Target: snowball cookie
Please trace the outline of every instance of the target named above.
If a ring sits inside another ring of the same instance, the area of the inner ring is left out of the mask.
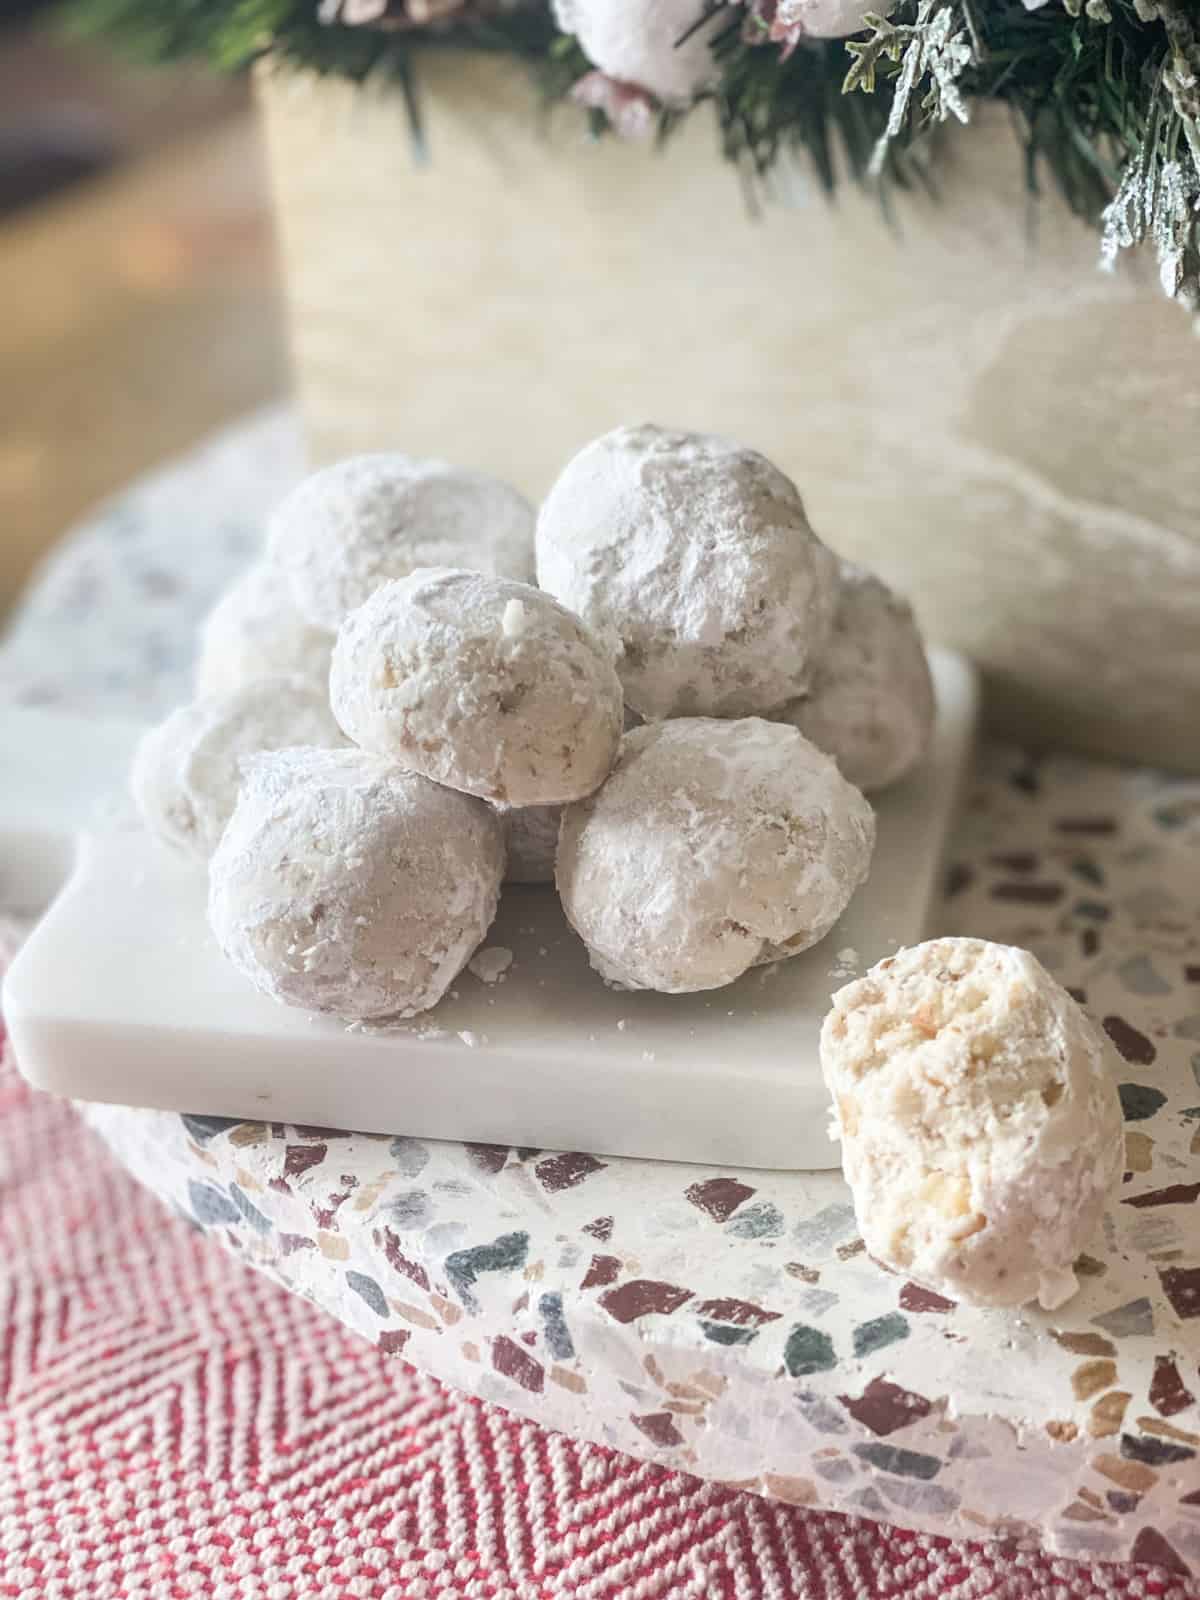
[[[821,1035],[821,1065],[835,1104],[846,1172],[866,1248],[882,1263],[949,1298],[990,1306],[1018,1305],[1037,1297],[1047,1310],[1063,1304],[1078,1288],[1072,1264],[1098,1226],[1107,1198],[1123,1169],[1122,1113],[1101,1037],[1064,989],[1024,950],[970,938],[945,938],[902,950],[836,994]]]
[[[603,0],[554,0],[555,18],[562,32],[575,35],[586,57],[609,77],[648,91],[667,106],[686,106],[696,95],[716,82],[720,69],[711,48],[712,35],[728,24],[726,14],[718,10],[710,20],[702,21],[710,7],[704,0]]]
[[[874,843],[874,815],[864,797],[840,775],[834,762],[790,726],[759,720],[682,719],[645,726],[625,736],[613,774],[596,794],[564,811],[557,860],[557,883],[566,915],[589,948],[592,964],[603,976],[631,987],[685,993],[731,983],[751,965],[799,953],[826,935],[867,873]]]
[[[413,1015],[434,1006],[480,944],[496,912],[504,859],[501,827],[486,805],[358,750],[292,749],[252,761],[234,814],[210,865],[209,922],[223,953],[258,989],[287,1004],[355,1019]]]
[[[246,756],[296,745],[343,745],[345,741],[330,710],[326,692],[299,678],[260,678],[226,694],[205,695],[172,713],[164,722],[144,735],[135,753],[130,778],[132,795],[148,828],[163,841],[206,860],[212,854],[234,809]]]
[[[688,715],[765,715],[805,690],[831,631],[836,594],[836,558],[811,532],[797,488],[762,456],[721,438],[644,426],[619,428],[588,445],[566,466],[541,510],[537,535],[538,582],[597,629],[618,635],[624,647],[618,665],[629,704],[648,719]]]
[[[792,723],[821,749],[834,756],[845,778],[866,791],[878,790],[904,777],[920,760],[929,746],[934,720],[934,694],[926,653],[910,607],[868,571],[842,562],[833,633],[820,659],[810,693],[780,709],[774,716]]]
[[[289,494],[275,512],[268,531],[269,558],[287,574],[296,605],[310,623],[335,632],[348,612],[363,604],[381,584],[427,566],[452,565],[524,581],[533,579],[534,510],[516,490],[492,477],[435,460],[417,460],[396,452],[353,457],[317,471]]]
[[[622,689],[607,646],[563,606],[530,585],[456,569],[432,568],[385,585],[344,621],[334,648],[330,680],[331,705],[343,729],[355,744],[451,787],[514,806],[558,803],[588,795],[606,777],[618,747],[622,721]]]
[[[282,675],[300,676],[327,692],[333,633],[306,623],[293,604],[289,582],[283,574],[264,561],[250,568],[217,603],[202,626],[196,676],[198,694],[226,693],[258,678]]]
[[[555,860],[562,809],[561,805],[511,808],[501,807],[496,809],[504,829],[507,853],[506,883],[540,884],[554,882]]]

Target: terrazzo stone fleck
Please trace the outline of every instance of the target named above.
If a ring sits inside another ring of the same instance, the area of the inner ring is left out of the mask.
[[[1166,1103],[1167,1097],[1160,1089],[1131,1082],[1118,1084],[1118,1091],[1126,1123],[1146,1120],[1155,1115]]]
[[[545,1370],[541,1363],[534,1359],[521,1345],[504,1335],[497,1335],[492,1344],[492,1365],[497,1372],[512,1379],[523,1388],[534,1393],[540,1393],[545,1385]]]
[[[1090,1436],[1097,1439],[1110,1437],[1118,1433],[1121,1427],[1132,1396],[1126,1391],[1112,1390],[1095,1401],[1088,1416],[1087,1429]]]
[[[447,1257],[445,1264],[446,1272],[465,1304],[472,1308],[478,1304],[473,1289],[482,1273],[507,1273],[524,1265],[529,1252],[529,1234],[522,1231],[503,1235],[492,1242],[454,1253]]]
[[[1160,1280],[1164,1291],[1176,1315],[1185,1321],[1200,1317],[1200,1267],[1181,1267],[1171,1266],[1160,1272]]]
[[[1130,1178],[1079,1263],[1080,1293],[1059,1312],[981,1312],[885,1274],[862,1251],[846,1189],[837,1173],[744,1173],[609,1159],[593,1153],[461,1145],[94,1105],[83,1112],[122,1161],[175,1211],[342,1319],[381,1350],[547,1424],[691,1472],[941,1535],[1040,1540],[1058,1552],[1144,1560],[1200,1574],[1200,1237],[1196,1157],[1200,1156],[1200,792],[1153,774],[984,746],[948,869],[937,929],[1026,944],[1107,1024],[1127,1123]],[[188,695],[191,641],[199,614],[257,549],[264,514],[301,469],[287,420],[272,416],[243,428],[111,505],[78,539],[60,545],[0,649],[5,691],[79,711],[155,720]],[[87,559],[86,605],[71,574]],[[1082,1397],[1071,1384],[1080,1368],[1093,1368]],[[210,538],[214,507],[230,536]]]
[[[1124,1197],[1122,1203],[1133,1207],[1144,1208],[1194,1204],[1200,1194],[1200,1182],[1189,1184],[1179,1183],[1139,1194]]]
[[[671,1448],[684,1443],[684,1435],[680,1433],[670,1413],[662,1412],[639,1416],[631,1416],[630,1420],[642,1433],[656,1445]]]
[[[591,1258],[580,1285],[581,1289],[610,1285],[616,1281],[621,1271],[621,1262],[619,1257],[595,1253]]]
[[[464,1149],[471,1164],[487,1174],[494,1175],[503,1169],[508,1161],[509,1147],[491,1144],[472,1142],[464,1145]]]
[[[749,1344],[758,1336],[758,1330],[753,1327],[721,1324],[702,1318],[700,1324],[706,1338],[714,1343],[727,1346]]]
[[[1132,1064],[1141,1065],[1152,1065],[1157,1057],[1157,1051],[1153,1042],[1145,1035],[1120,1016],[1113,1014],[1102,1018],[1102,1026],[1124,1059]]]
[[[346,1282],[349,1288],[361,1298],[378,1317],[386,1319],[390,1314],[386,1298],[378,1283],[372,1278],[356,1271],[348,1270],[345,1275]]]
[[[799,1251],[809,1254],[823,1253],[856,1230],[856,1223],[852,1205],[843,1201],[825,1206],[812,1217],[796,1225],[791,1232],[791,1242]]]
[[[874,1378],[857,1398],[841,1395],[841,1402],[855,1419],[869,1428],[873,1434],[883,1436],[905,1427],[928,1416],[932,1408],[931,1402],[915,1392],[904,1389],[881,1378]]]
[[[821,1434],[843,1435],[849,1433],[849,1425],[845,1416],[832,1402],[816,1394],[802,1392],[796,1396],[796,1404],[812,1427]]]
[[[1172,993],[1172,984],[1156,970],[1150,956],[1138,955],[1122,963],[1116,970],[1123,984],[1133,993],[1145,996],[1162,995]]]
[[[764,1202],[742,1208],[726,1223],[726,1232],[733,1237],[744,1239],[767,1239],[780,1237],[784,1230],[783,1217],[777,1206]]]
[[[1123,1457],[1155,1467],[1196,1459],[1196,1449],[1159,1439],[1139,1437],[1126,1433],[1121,1435],[1120,1448]]]
[[[389,1156],[401,1175],[408,1178],[416,1178],[423,1172],[430,1159],[430,1148],[422,1141],[402,1136],[393,1139],[389,1146]]]
[[[606,1163],[586,1153],[571,1152],[551,1157],[538,1163],[534,1170],[539,1181],[548,1192],[553,1193],[579,1185],[596,1173],[604,1170]]]
[[[793,1377],[808,1376],[816,1373],[833,1370],[836,1364],[833,1342],[829,1334],[821,1330],[798,1323],[791,1331],[784,1346],[783,1359],[786,1370]]]
[[[1153,1308],[1148,1298],[1142,1297],[1091,1318],[1094,1323],[1119,1340],[1153,1335],[1154,1330]]]
[[[855,1454],[885,1472],[925,1480],[935,1478],[943,1464],[939,1458],[884,1443],[860,1443],[852,1447]]]
[[[891,1313],[859,1325],[853,1332],[853,1349],[855,1357],[859,1358],[909,1337],[909,1325],[906,1319],[898,1313]]]
[[[1195,1401],[1195,1395],[1185,1386],[1176,1362],[1172,1357],[1159,1355],[1155,1359],[1155,1368],[1149,1391],[1150,1403],[1161,1416],[1168,1417],[1189,1409]]]
[[[1168,1541],[1154,1527],[1146,1526],[1138,1534],[1130,1554],[1133,1561],[1155,1566],[1186,1575],[1192,1570]]]
[[[571,1362],[574,1358],[574,1346],[563,1309],[563,1295],[556,1291],[548,1294],[538,1294],[538,1309],[542,1319],[542,1327],[546,1333],[546,1348],[557,1362]]]
[[[241,1212],[229,1197],[211,1184],[189,1181],[187,1188],[190,1210],[197,1222],[203,1225],[235,1224],[242,1220]]]
[[[666,1282],[643,1279],[634,1279],[608,1291],[599,1297],[599,1302],[613,1319],[622,1324],[630,1323],[650,1314],[669,1316],[693,1297],[691,1291]]]
[[[386,1214],[398,1229],[419,1231],[432,1220],[435,1214],[435,1202],[429,1194],[420,1190],[407,1190],[386,1201]]]
[[[227,1132],[240,1126],[237,1119],[205,1115],[183,1114],[181,1119],[187,1132],[202,1146],[219,1133]]]
[[[956,1302],[922,1286],[909,1282],[900,1290],[899,1303],[902,1309],[913,1312],[944,1313],[954,1310]]]
[[[727,1177],[714,1177],[694,1184],[684,1191],[686,1197],[691,1203],[717,1222],[726,1223],[741,1204],[755,1193],[755,1189],[738,1180]]]
[[[229,1186],[229,1194],[241,1216],[259,1233],[265,1234],[271,1232],[272,1222],[249,1199],[238,1184],[232,1182]]]
[[[907,1510],[941,1516],[945,1516],[956,1510],[962,1501],[958,1493],[941,1485],[896,1479],[885,1479],[882,1484],[882,1492],[890,1502]]]

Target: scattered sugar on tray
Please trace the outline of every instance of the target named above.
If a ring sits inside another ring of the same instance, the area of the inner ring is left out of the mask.
[[[480,981],[489,985],[501,980],[512,964],[514,959],[512,950],[503,946],[485,946],[476,952],[468,964],[468,970]]]
[[[622,1018],[617,1021],[616,1026],[617,1030],[622,1032],[626,1031],[628,1024],[626,1019]]]
[[[487,1043],[487,1035],[477,1033],[473,1030],[467,1029],[458,1031],[457,1037],[469,1048],[474,1048]]]

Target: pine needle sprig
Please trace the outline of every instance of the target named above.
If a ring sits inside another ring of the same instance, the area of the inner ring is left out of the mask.
[[[785,156],[803,156],[829,192],[847,179],[876,186],[886,206],[892,187],[936,179],[938,151],[931,137],[941,123],[966,121],[981,102],[1006,105],[1021,140],[1026,178],[1032,194],[1053,182],[1073,210],[1097,227],[1106,264],[1141,244],[1156,252],[1164,290],[1189,306],[1200,304],[1200,0],[1051,0],[1030,11],[1022,0],[902,0],[866,18],[862,33],[846,41],[795,38],[780,49],[776,0],[730,0],[730,25],[717,31],[719,83],[704,99],[714,108],[724,152],[756,184]],[[145,61],[202,55],[226,71],[243,68],[267,52],[286,63],[360,80],[391,76],[408,98],[415,132],[420,131],[415,89],[421,51],[470,47],[509,54],[532,66],[550,100],[566,99],[592,68],[574,41],[558,34],[547,0],[463,0],[462,7],[419,27],[393,26],[392,11],[381,28],[318,21],[316,0],[67,0],[68,23],[78,32],[111,37]],[[660,111],[657,137],[668,140],[685,114]],[[587,111],[598,136],[612,129],[603,109]]]

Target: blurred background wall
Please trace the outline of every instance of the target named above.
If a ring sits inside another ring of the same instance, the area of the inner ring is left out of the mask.
[[[179,70],[144,72],[117,65],[98,50],[65,40],[36,0],[0,0],[0,615],[7,610],[39,555],[81,512],[139,472],[228,419],[283,392],[285,368],[265,176],[245,86]]]

